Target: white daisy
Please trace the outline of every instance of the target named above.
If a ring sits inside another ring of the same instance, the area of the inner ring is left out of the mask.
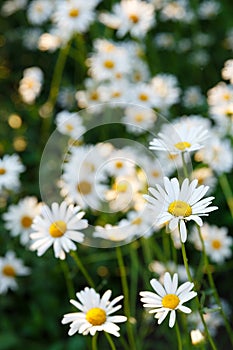
[[[202,95],[201,90],[199,86],[189,86],[184,92],[183,99],[183,103],[185,107],[190,108],[194,108],[198,106],[198,107],[204,104],[205,100],[204,96]]]
[[[82,123],[82,119],[80,115],[77,113],[71,113],[65,110],[60,112],[56,115],[56,119],[55,122],[57,126],[58,131],[63,134],[67,135],[71,137],[75,140],[79,139],[83,134],[86,130]]]
[[[37,250],[38,257],[39,256],[43,255],[48,248],[53,245],[54,253],[56,258],[65,259],[65,253],[67,253],[71,250],[76,250],[76,245],[72,241],[80,243],[84,241],[84,234],[78,230],[85,229],[88,225],[87,220],[82,219],[85,213],[80,211],[80,207],[71,205],[67,206],[67,202],[63,202],[59,205],[58,203],[52,203],[51,210],[47,205],[43,205],[41,211],[40,215],[36,216],[32,225],[33,233],[30,234],[30,238],[34,241],[30,247],[31,250]]]
[[[224,69],[223,67],[221,74],[222,72],[222,75],[223,79],[228,80],[230,80],[230,83],[233,84],[233,59],[231,59],[227,60],[224,64]]]
[[[206,141],[208,136],[208,132],[202,124],[198,126],[189,121],[189,119],[184,117],[177,122],[172,124],[164,124],[162,132],[158,133],[158,137],[153,139],[150,143],[149,149],[161,151],[167,151],[173,154],[180,154],[184,152],[192,152],[198,150],[203,147]]]
[[[18,204],[14,205],[10,205],[7,212],[3,214],[3,219],[6,221],[5,226],[10,232],[13,237],[20,236],[20,241],[22,245],[27,245],[29,241],[29,235],[32,231],[31,225],[35,216],[39,214],[40,209],[40,205],[39,205],[36,197],[26,197],[18,202]]]
[[[38,67],[32,67],[25,69],[23,73],[23,77],[20,81],[18,90],[24,102],[29,104],[33,104],[37,96],[40,94],[42,86],[43,80],[43,74],[42,70]]]
[[[148,31],[155,23],[155,19],[154,6],[139,0],[123,0],[118,4],[113,5],[113,14],[105,13],[100,14],[100,20],[106,25],[112,28],[117,29],[117,35],[122,38],[128,31],[133,37],[140,38],[144,37]]]
[[[207,254],[213,262],[220,263],[220,264],[224,262],[227,258],[231,258],[232,254],[232,252],[233,238],[227,235],[227,228],[224,227],[220,228],[216,227],[218,226],[211,225],[210,228],[210,234],[208,235],[208,239],[203,243],[205,243],[206,251]]]
[[[29,5],[27,11],[27,17],[30,23],[38,25],[43,23],[47,20],[48,20],[53,10],[54,5],[53,2],[54,1],[40,0],[33,0]]]
[[[122,221],[117,225],[106,224],[104,227],[96,225],[95,230],[93,233],[93,237],[98,237],[113,242],[121,242],[126,241],[124,242],[129,242],[134,234],[131,227],[129,223],[122,220]]]
[[[127,317],[118,315],[112,316],[112,314],[120,309],[121,305],[116,305],[119,301],[123,299],[123,296],[119,296],[115,298],[111,301],[109,300],[113,291],[107,290],[102,297],[92,288],[85,287],[83,290],[76,294],[79,301],[74,300],[70,300],[71,304],[81,311],[74,313],[65,314],[62,320],[62,324],[71,323],[69,332],[67,333],[71,336],[77,332],[80,334],[86,335],[90,333],[91,336],[93,336],[97,333],[95,332],[104,331],[118,337],[120,336],[119,332],[120,328],[114,323],[121,323],[127,321]]]
[[[160,210],[157,216],[157,224],[160,225],[167,223],[170,230],[172,231],[178,227],[180,232],[181,242],[185,243],[187,236],[186,221],[195,221],[197,225],[202,226],[203,222],[200,216],[208,216],[208,213],[219,208],[215,206],[209,207],[214,197],[203,198],[210,187],[202,185],[197,188],[198,181],[196,179],[189,183],[189,179],[185,178],[181,186],[180,185],[177,178],[173,178],[170,180],[166,177],[164,177],[164,189],[160,185],[156,185],[156,188],[149,188],[149,192],[151,192],[152,196],[144,195],[144,197],[156,211]]]
[[[193,283],[187,282],[184,283],[178,287],[178,277],[177,273],[174,274],[172,279],[169,272],[166,272],[164,276],[164,287],[158,280],[154,279],[150,280],[151,285],[156,293],[144,291],[140,293],[141,297],[141,301],[144,303],[142,307],[151,308],[150,313],[155,313],[155,318],[158,319],[158,324],[162,323],[170,311],[169,323],[169,327],[173,327],[175,323],[176,317],[176,310],[180,310],[180,311],[188,314],[191,313],[191,309],[183,305],[186,302],[195,297],[198,293],[191,291],[194,285]]]
[[[17,276],[25,276],[29,274],[30,273],[30,269],[24,265],[21,259],[16,258],[15,253],[12,251],[8,251],[5,256],[6,257],[0,257],[0,294],[4,294],[9,290],[7,289],[16,290],[18,287],[16,279]]]
[[[14,190],[18,188],[19,186],[19,176],[25,169],[25,168],[21,162],[19,157],[16,153],[12,155],[6,155],[1,159],[0,160],[0,192],[5,189],[8,190]]]

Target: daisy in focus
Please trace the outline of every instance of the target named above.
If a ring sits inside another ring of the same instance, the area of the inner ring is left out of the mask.
[[[164,286],[154,278],[149,282],[156,293],[147,291],[140,292],[141,300],[143,307],[152,309],[148,313],[155,313],[155,318],[158,319],[158,324],[162,323],[170,311],[169,324],[170,329],[174,326],[176,319],[176,309],[187,314],[191,313],[191,309],[183,305],[186,302],[194,298],[198,294],[194,291],[192,291],[194,284],[190,282],[186,282],[178,287],[178,275],[179,274],[175,273],[172,278],[169,272],[166,272],[164,276]]]
[[[73,242],[81,243],[84,239],[84,234],[78,230],[86,229],[88,225],[87,220],[81,218],[86,214],[81,211],[79,206],[68,205],[64,201],[60,204],[53,202],[50,209],[47,205],[42,205],[41,214],[35,217],[32,227],[33,231],[30,235],[30,238],[34,241],[30,247],[31,250],[37,250],[37,255],[41,257],[53,244],[54,253],[56,258],[65,259],[65,253],[67,253],[71,250],[76,250],[76,246]]]
[[[0,257],[0,294],[4,294],[9,290],[7,289],[16,290],[18,287],[16,279],[17,276],[25,276],[29,274],[30,273],[30,269],[23,264],[22,260],[15,257],[15,253],[12,251],[8,251],[5,256],[6,257]]]
[[[173,124],[168,124],[164,125],[162,132],[158,133],[158,137],[153,139],[150,143],[149,149],[161,151],[167,151],[173,154],[180,154],[184,152],[190,152],[198,150],[203,147],[207,139],[208,135],[208,131],[204,128],[204,124],[202,125],[198,125],[194,122],[188,118],[181,118],[179,121]]]
[[[37,197],[27,197],[21,200],[20,200],[18,204],[14,205],[10,205],[7,212],[3,214],[3,218],[5,221],[5,226],[10,232],[12,237],[20,236],[20,243],[23,245],[27,245],[29,241],[29,235],[32,231],[31,227],[35,216],[39,214],[40,210],[40,206],[37,201]]]
[[[203,222],[200,216],[208,216],[208,213],[219,208],[215,206],[209,206],[214,198],[212,197],[203,198],[210,187],[202,185],[197,188],[198,180],[194,179],[191,183],[187,177],[180,186],[177,178],[173,178],[170,180],[166,177],[164,177],[164,188],[157,184],[155,188],[149,188],[149,192],[153,195],[144,195],[144,197],[159,214],[157,214],[157,225],[168,223],[169,230],[174,231],[178,226],[180,234],[181,242],[184,243],[187,238],[186,222],[191,220],[195,221],[197,225],[202,226]]]
[[[63,324],[71,323],[69,332],[67,333],[71,336],[77,332],[80,334],[86,335],[90,333],[91,336],[95,336],[96,332],[103,331],[114,335],[118,337],[120,336],[119,332],[120,328],[114,323],[121,323],[126,321],[128,319],[124,316],[116,315],[112,317],[112,314],[120,309],[121,305],[116,305],[119,301],[123,299],[123,296],[119,296],[115,298],[110,302],[109,298],[110,299],[112,292],[111,290],[107,290],[102,297],[92,288],[85,287],[85,289],[76,294],[79,301],[74,300],[70,300],[71,304],[72,304],[80,311],[75,313],[70,313],[63,316],[62,323]]]

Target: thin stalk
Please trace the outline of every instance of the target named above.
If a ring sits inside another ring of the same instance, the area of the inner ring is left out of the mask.
[[[74,260],[80,270],[85,278],[88,284],[93,288],[95,288],[94,282],[93,281],[88,272],[84,266],[82,262],[77,253],[78,252],[72,251],[70,253],[71,256]]]
[[[98,334],[96,331],[96,333],[92,338],[92,344],[91,342],[92,346],[92,350],[98,350],[97,344],[97,340]]]
[[[127,318],[127,322],[126,325],[128,338],[131,349],[135,349],[136,350],[135,340],[133,332],[132,326],[130,323],[131,312],[130,311],[129,292],[126,274],[126,271],[122,254],[121,247],[119,246],[120,247],[116,247],[116,253],[119,267],[120,271],[121,282],[124,296],[124,312]]]
[[[219,181],[223,191],[225,197],[232,217],[233,219],[233,193],[228,181],[226,174],[221,174],[219,177]]]
[[[137,252],[137,248],[134,243],[129,246],[130,248],[131,268],[130,270],[131,274],[130,294],[130,298],[131,304],[130,303],[131,314],[135,317],[136,308],[137,292],[138,279],[139,265]]]
[[[110,335],[108,334],[110,333],[104,332],[106,339],[107,339],[110,346],[112,350],[116,350],[116,348],[112,339]]]
[[[63,272],[66,283],[68,294],[70,299],[74,298],[75,294],[75,291],[72,279],[71,280],[69,268],[66,261],[64,260],[60,260],[60,264]]]
[[[199,236],[202,246],[202,250],[204,258],[205,268],[207,273],[209,284],[212,290],[216,301],[220,309],[220,312],[222,317],[224,321],[225,326],[230,340],[232,345],[233,345],[233,331],[228,321],[224,311],[223,310],[221,301],[211,272],[209,266],[209,262],[205,247],[204,241],[202,236],[200,227],[197,225]]]
[[[201,308],[199,299],[197,294],[195,299],[198,311],[202,321],[205,331],[207,338],[211,346],[212,350],[217,350],[217,348],[211,335],[206,324]],[[189,267],[188,262],[188,260],[184,243],[182,243],[182,254],[183,260],[188,278],[190,282],[192,282],[192,278]]]
[[[184,152],[181,152],[182,161],[183,169],[184,174],[185,178],[189,178],[188,170],[187,167],[184,156]]]
[[[178,347],[177,348],[178,350],[182,350],[183,348],[182,349],[182,344],[181,335],[179,327],[177,320],[175,324],[175,328],[177,339],[177,343]]]

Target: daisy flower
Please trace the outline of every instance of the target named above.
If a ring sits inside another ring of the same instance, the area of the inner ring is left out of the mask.
[[[30,23],[34,24],[35,25],[39,25],[43,23],[47,20],[48,20],[50,16],[52,13],[54,5],[52,1],[50,2],[46,0],[34,0],[29,4],[27,12],[27,17]]]
[[[223,79],[228,80],[230,80],[230,83],[233,84],[233,59],[231,59],[227,60],[224,64],[224,69],[223,67],[221,74],[222,72],[222,75]]]
[[[35,102],[36,97],[38,97],[41,91],[43,80],[43,74],[42,70],[38,67],[32,67],[25,69],[23,72],[23,77],[20,81],[18,90],[20,94],[22,99],[25,103],[32,104]]]
[[[65,259],[65,253],[67,253],[71,250],[76,250],[76,246],[73,241],[80,243],[84,241],[84,234],[78,230],[85,229],[88,225],[87,220],[82,219],[85,213],[80,211],[80,207],[71,205],[67,206],[67,203],[63,201],[60,205],[54,202],[51,206],[51,210],[47,205],[42,205],[41,214],[35,217],[32,227],[34,232],[30,234],[30,238],[34,241],[30,247],[31,250],[37,250],[38,257],[39,256],[43,255],[48,248],[53,245],[54,253],[56,258]]]
[[[3,218],[5,221],[5,226],[11,233],[12,237],[20,236],[20,241],[22,245],[28,244],[29,240],[29,235],[32,231],[32,223],[35,216],[39,214],[40,209],[40,205],[39,205],[36,197],[27,197],[21,200],[20,200],[18,204],[14,205],[10,205],[7,212],[3,214]]]
[[[118,315],[112,316],[112,314],[121,308],[121,305],[116,305],[119,301],[123,299],[123,296],[119,296],[115,298],[110,302],[109,298],[110,299],[112,292],[111,290],[107,290],[102,297],[92,288],[85,287],[83,290],[76,294],[79,301],[74,300],[70,300],[70,303],[76,307],[80,311],[75,313],[70,313],[63,316],[62,323],[63,324],[71,323],[69,332],[67,333],[71,336],[77,332],[80,334],[86,335],[90,333],[91,336],[93,336],[97,333],[95,332],[104,331],[118,337],[120,336],[119,332],[120,328],[114,323],[121,323],[127,321],[127,317]]]
[[[102,13],[100,16],[100,21],[106,25],[112,28],[117,29],[117,35],[122,38],[128,31],[133,37],[140,38],[144,37],[148,31],[155,23],[155,19],[154,6],[145,2],[137,0],[123,0],[118,4],[113,5],[113,13]]]
[[[191,121],[187,118],[183,117],[178,122],[171,124],[165,124],[163,128],[163,132],[158,133],[158,137],[153,139],[150,143],[149,149],[161,151],[167,151],[174,154],[180,154],[184,152],[190,152],[198,150],[203,147],[206,140],[208,136],[208,131],[204,127],[204,125],[197,125]]]
[[[71,137],[75,140],[80,139],[83,134],[86,130],[82,123],[82,119],[80,115],[77,113],[71,113],[65,110],[63,110],[56,115],[56,120],[55,120],[57,127],[58,131],[63,134]]]
[[[23,172],[25,168],[21,162],[19,157],[16,153],[12,155],[6,155],[1,159],[0,160],[0,192],[4,189],[9,190],[13,190],[18,188],[19,186],[19,174]]]
[[[8,251],[5,256],[6,257],[0,257],[0,294],[4,294],[9,290],[7,289],[16,290],[18,286],[17,287],[16,277],[19,276],[25,276],[29,274],[30,273],[30,269],[24,265],[21,259],[16,258],[15,253],[12,251]]]
[[[155,313],[155,318],[158,319],[158,324],[162,323],[170,311],[169,323],[169,327],[173,327],[175,323],[176,319],[176,309],[187,314],[191,313],[191,309],[183,305],[186,302],[195,297],[198,293],[191,291],[194,285],[193,283],[189,282],[184,283],[178,287],[178,275],[179,274],[175,273],[172,278],[169,272],[166,272],[164,276],[164,287],[157,279],[153,279],[149,282],[156,293],[146,291],[140,292],[141,297],[141,302],[143,302],[143,307],[152,309],[148,313]]]
[[[166,177],[164,177],[164,189],[160,185],[156,185],[156,188],[149,188],[149,192],[153,195],[144,195],[144,197],[156,211],[160,210],[157,216],[157,224],[160,225],[167,223],[170,230],[172,231],[179,227],[180,236],[183,243],[186,241],[187,237],[186,221],[195,221],[197,225],[202,226],[203,222],[200,216],[208,216],[208,213],[219,208],[215,206],[209,206],[214,198],[214,197],[203,198],[210,187],[202,185],[197,188],[198,180],[194,179],[191,183],[187,177],[180,186],[177,178],[173,178],[170,180]]]

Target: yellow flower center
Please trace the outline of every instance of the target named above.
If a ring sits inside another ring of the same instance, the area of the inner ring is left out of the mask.
[[[67,227],[66,223],[63,221],[59,220],[54,222],[50,225],[49,231],[50,235],[55,238],[57,238],[63,236],[66,231]]]
[[[132,15],[129,15],[129,19],[135,24],[138,23],[139,19],[138,15],[134,14],[130,14]]]
[[[116,182],[113,186],[113,188],[116,192],[120,192],[123,193],[127,191],[128,187],[128,183],[125,181],[121,181],[117,183]]]
[[[139,99],[142,101],[147,101],[148,99],[148,95],[144,93],[142,93],[139,95]]]
[[[117,161],[115,164],[115,165],[117,169],[121,169],[123,166],[123,162],[121,161]]]
[[[139,114],[135,115],[135,121],[137,122],[141,122],[145,119],[144,118],[142,114]]]
[[[182,217],[187,217],[191,215],[192,214],[192,210],[191,206],[187,203],[183,201],[177,200],[179,201],[174,201],[169,205],[168,210],[169,213],[177,217],[184,216]]]
[[[177,295],[173,294],[168,294],[163,297],[162,302],[163,307],[171,309],[175,309],[178,305],[180,301],[180,300]]]
[[[16,276],[16,272],[14,268],[15,267],[11,267],[13,266],[7,264],[7,265],[4,266],[2,270],[3,275],[7,276],[8,277],[14,277]]]
[[[4,168],[0,168],[0,175],[4,175],[6,172],[6,170]]]
[[[69,124],[65,124],[67,125],[65,126],[67,131],[70,132],[74,129],[73,125]]]
[[[104,67],[108,69],[113,69],[115,65],[113,61],[111,60],[106,60],[104,63]]]
[[[185,141],[183,142],[179,142],[174,145],[176,148],[182,151],[187,150],[185,149],[190,148],[191,144],[189,142],[185,142]]]
[[[77,184],[77,191],[82,194],[85,195],[89,195],[87,194],[91,193],[92,189],[92,185],[87,181],[81,181],[81,182]]]
[[[95,101],[99,99],[99,96],[98,92],[94,91],[90,94],[90,99]]]
[[[168,155],[168,159],[170,160],[174,160],[179,156],[176,154],[169,153]]]
[[[73,18],[80,16],[79,15],[79,10],[76,8],[72,8],[69,12],[69,16]]]
[[[21,219],[21,224],[23,228],[28,228],[32,225],[32,221],[33,221],[31,217],[27,216],[23,216]]]
[[[160,176],[160,173],[158,171],[154,170],[155,171],[152,171],[151,175],[156,178]]]
[[[91,308],[86,314],[86,320],[94,326],[101,325],[106,322],[106,313],[103,309],[99,308]]]
[[[121,96],[121,92],[120,91],[117,91],[113,92],[111,96],[114,98],[116,98]]]
[[[221,248],[222,245],[220,241],[216,239],[212,241],[212,247],[217,250]]]
[[[133,224],[131,225],[140,225],[142,223],[142,219],[139,217],[135,218],[134,221],[133,219],[131,223]]]

